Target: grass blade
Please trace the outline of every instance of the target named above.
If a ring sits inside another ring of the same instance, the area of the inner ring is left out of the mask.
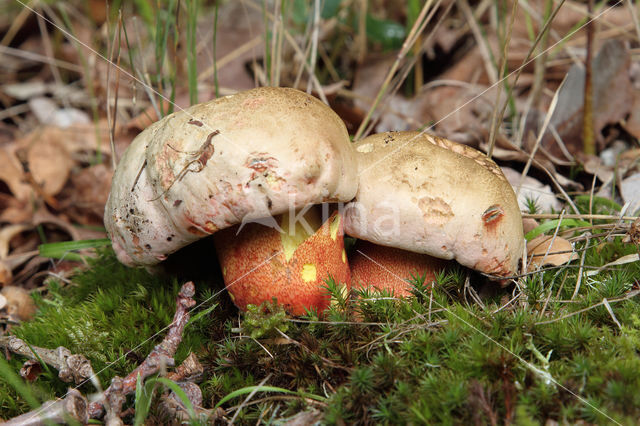
[[[70,252],[78,250],[108,246],[111,242],[110,240],[105,238],[106,239],[97,239],[74,241],[58,242],[54,243],[42,244],[38,246],[39,256],[48,258],[74,260],[82,260],[82,256]]]

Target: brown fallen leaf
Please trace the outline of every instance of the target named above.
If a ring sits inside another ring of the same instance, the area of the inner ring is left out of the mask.
[[[424,100],[425,109],[424,122],[431,120],[436,123],[436,130],[439,135],[461,143],[473,143],[480,140],[477,128],[484,126],[474,113],[475,104],[485,102],[482,98],[474,99],[477,95],[474,85],[487,83],[487,79],[484,73],[484,63],[480,50],[476,47],[467,53],[448,70],[440,76],[438,80],[461,83],[455,85],[450,83],[441,85],[435,85],[422,91],[420,95]]]
[[[4,261],[0,260],[0,287],[10,284],[13,278],[13,274],[11,269]],[[0,299],[0,309],[2,309],[2,301],[6,302],[6,298],[5,300],[3,295]]]
[[[17,235],[23,232],[32,228],[31,226],[22,224],[17,224],[13,225],[10,225],[0,228],[0,259],[4,259],[8,256],[10,249],[10,243],[13,238]]]
[[[4,146],[0,148],[0,170],[0,181],[4,182],[15,197],[20,200],[25,200],[29,199],[33,191],[27,182],[24,170],[13,149]]]
[[[11,320],[18,321],[28,321],[35,315],[36,309],[35,304],[28,291],[21,287],[13,286],[4,286],[0,292],[6,300],[6,304],[5,309]]]
[[[620,40],[613,39],[604,44],[593,61],[592,69],[593,81],[593,127],[601,149],[604,142],[601,136],[601,131],[607,124],[616,123],[624,119],[630,111],[633,102],[631,81],[629,76],[630,58],[629,51]],[[555,128],[563,143],[570,154],[574,155],[582,151],[582,138],[585,70],[583,66],[576,64],[571,67],[559,92],[557,104],[550,121],[550,127]],[[565,158],[564,151],[555,139],[554,135],[548,130],[543,137],[541,146],[554,156],[560,158]],[[529,143],[525,140],[528,150],[532,149]]]
[[[633,92],[634,99],[630,114],[627,120],[622,124],[626,131],[636,138],[640,138],[640,89],[636,88]]]
[[[19,372],[20,376],[29,382],[34,382],[39,376],[42,372],[42,367],[39,361],[35,360],[27,360],[23,365]]]
[[[631,224],[629,230],[623,239],[623,242],[628,243],[632,243],[640,247],[640,217]]]
[[[38,251],[36,250],[26,252],[13,254],[6,257],[7,258],[0,259],[0,287],[7,286],[13,282],[13,271],[20,267],[26,262],[30,261],[33,258],[38,255]]]
[[[0,222],[4,223],[17,224],[30,222],[33,211],[34,204],[27,199],[25,200],[18,199],[10,194],[0,193]]]
[[[111,168],[103,164],[96,165],[84,168],[76,173],[72,173],[71,178],[67,185],[58,197],[59,203],[59,207],[58,211],[63,213],[69,217],[73,222],[88,225],[102,226],[104,209],[109,193],[113,171]]]
[[[55,140],[41,139],[31,146],[27,154],[27,162],[35,183],[39,185],[46,196],[56,196],[64,186],[69,176],[70,171],[74,164],[70,154],[65,148]]]
[[[79,153],[84,152],[94,152],[99,149],[102,153],[108,155],[110,152],[110,140],[109,136],[110,128],[105,118],[101,119],[97,125],[93,123],[85,124],[76,124],[63,128],[49,125],[41,126],[19,138],[15,142],[17,149],[23,150],[28,153],[32,146],[41,143],[52,143],[57,144],[66,150],[73,157]],[[119,126],[115,132],[117,137],[121,131]]]
[[[523,225],[523,230],[524,234],[526,234],[536,228],[539,224],[535,219],[531,218],[524,218],[522,219]]]
[[[535,238],[527,243],[527,251],[529,259],[529,264],[527,268],[528,273],[534,271],[546,265],[559,266],[570,262],[578,257],[569,241],[561,237],[555,236],[542,235]]]

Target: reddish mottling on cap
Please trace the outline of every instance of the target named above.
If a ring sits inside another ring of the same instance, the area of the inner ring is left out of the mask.
[[[504,216],[504,211],[502,207],[498,205],[494,205],[490,207],[483,213],[482,218],[484,226],[488,231],[492,231],[496,229],[498,225]]]
[[[501,277],[515,275],[523,252],[524,240],[521,214],[514,191],[498,166],[483,153],[472,148],[421,132],[388,132],[370,136],[354,143],[358,165],[359,188],[355,198],[345,208],[345,231],[351,236],[378,244],[445,259],[452,259],[463,265],[492,275],[499,273]]]

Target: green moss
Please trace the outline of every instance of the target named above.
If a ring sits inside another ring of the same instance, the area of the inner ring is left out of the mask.
[[[415,298],[397,300],[364,290],[354,291],[349,299],[331,279],[326,285],[334,303],[321,317],[314,311],[292,322],[275,306],[255,308],[242,315],[216,294],[214,279],[204,278],[196,282],[198,303],[206,300],[187,328],[176,358],[178,362],[193,350],[207,369],[202,384],[205,407],[213,407],[222,397],[238,389],[258,384],[268,377],[267,385],[329,397],[323,408],[326,423],[431,423],[454,424],[501,422],[508,418],[515,424],[539,424],[551,419],[561,423],[617,421],[632,424],[640,415],[640,320],[637,297],[633,297],[640,273],[638,265],[629,263],[583,279],[578,294],[572,300],[579,269],[568,265],[522,279],[518,288],[493,289],[480,305],[466,298],[465,281],[482,294],[481,287],[494,285],[460,267],[437,276],[434,289],[420,277],[412,277]],[[51,347],[61,345],[90,358],[104,386],[114,374],[124,375],[139,364],[164,335],[163,330],[173,317],[179,281],[175,276],[161,277],[120,265],[107,250],[87,270],[75,276],[71,285],[61,288],[52,282],[48,294],[38,300],[40,310],[36,319],[13,330],[32,345]],[[309,401],[295,397],[265,394],[259,402],[246,404],[237,418],[239,422],[284,418],[309,407]],[[631,251],[616,238],[590,243],[586,256],[596,268]],[[0,379],[1,414],[6,417],[30,409],[11,384]],[[39,401],[63,394],[68,386],[58,381],[56,371],[48,371],[31,388]],[[17,372],[23,360],[14,356],[9,364]],[[85,394],[94,391],[87,383],[80,388]],[[610,302],[611,313],[601,302],[606,297]],[[241,402],[234,400],[224,405],[227,409]],[[503,305],[515,294],[520,295],[509,305]]]

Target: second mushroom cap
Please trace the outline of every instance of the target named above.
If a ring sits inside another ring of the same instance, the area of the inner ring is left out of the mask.
[[[464,266],[492,275],[496,278],[509,276],[516,273],[524,245],[521,214],[512,188],[497,165],[482,153],[464,145],[419,132],[389,132],[370,136],[356,143],[357,158],[359,171],[359,188],[355,200],[345,207],[345,233],[381,245],[399,248],[444,259],[454,259]]]

